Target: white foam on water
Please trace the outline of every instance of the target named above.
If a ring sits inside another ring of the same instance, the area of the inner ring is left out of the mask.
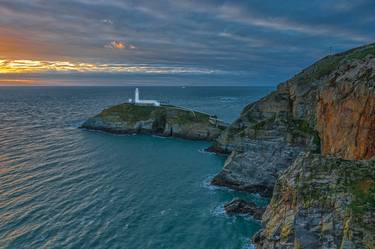
[[[212,212],[213,215],[216,216],[224,217],[228,217],[226,213],[224,208],[224,204],[223,203],[213,209]]]
[[[220,97],[220,102],[225,103],[229,103],[237,101],[239,99],[236,97],[222,97],[221,99]]]
[[[241,249],[256,249],[255,244],[253,244],[250,237],[243,237],[241,240]]]
[[[222,187],[211,184],[211,182],[215,175],[209,175],[209,177],[208,175],[202,183],[202,186],[207,189],[212,190],[216,190],[223,189]]]
[[[83,124],[84,124],[86,120],[78,120],[80,121],[75,121],[70,123],[66,128],[69,129],[76,129],[81,127],[82,125]]]
[[[168,137],[157,135],[150,135],[153,137],[161,139],[168,139]]]
[[[216,155],[216,153],[214,152],[210,152],[208,151],[204,148],[200,149],[199,148],[198,152],[203,154]]]
[[[255,245],[251,242],[249,238],[246,238],[246,241],[244,238],[244,243],[243,241],[241,249],[256,249]]]

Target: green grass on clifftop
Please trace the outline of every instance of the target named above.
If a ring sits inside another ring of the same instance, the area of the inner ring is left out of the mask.
[[[127,103],[123,103],[125,104],[116,105],[102,111],[99,116],[103,118],[110,119],[113,117],[119,118],[123,121],[133,123],[139,121],[143,121],[155,118],[165,117],[179,124],[185,124],[193,122],[196,123],[209,123],[209,115],[207,114],[178,107],[171,105],[152,106],[144,105],[138,105]]]
[[[298,74],[289,81],[293,82],[297,82],[310,83],[316,80],[318,80],[325,76],[330,74],[333,71],[338,68],[341,63],[345,61],[350,61],[359,59],[363,59],[369,55],[375,55],[375,43],[357,48],[355,48],[345,52],[333,55],[327,56],[315,63]]]
[[[135,121],[142,120],[146,120],[150,117],[152,112],[156,111],[155,107],[151,106],[141,106],[130,104],[119,104],[121,105],[116,105],[102,111],[99,115],[104,118],[109,116],[116,115],[120,117],[120,119],[125,120],[130,122]]]

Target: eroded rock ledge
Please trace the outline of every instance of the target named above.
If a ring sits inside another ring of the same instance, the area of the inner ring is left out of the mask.
[[[247,201],[240,199],[235,199],[223,205],[226,212],[227,213],[233,215],[237,214],[248,215],[254,218],[255,219],[259,220],[261,219],[264,212],[265,212],[265,208],[263,207],[258,207],[256,203]]]
[[[218,137],[221,132],[226,126],[222,123],[218,121],[213,117],[207,114],[178,107],[170,105],[152,106],[137,105],[128,103],[117,105],[104,110],[99,114],[87,120],[80,128],[105,131],[110,133],[131,134],[153,134],[163,136],[170,136],[198,140],[212,140]]]

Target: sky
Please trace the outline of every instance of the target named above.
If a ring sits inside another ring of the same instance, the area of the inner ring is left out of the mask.
[[[0,0],[0,85],[34,84],[39,85],[237,85],[275,85],[291,77],[316,60],[329,54],[370,43],[375,42],[375,0],[241,0],[121,0]]]

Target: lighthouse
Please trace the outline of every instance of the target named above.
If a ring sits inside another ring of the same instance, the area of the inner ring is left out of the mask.
[[[135,90],[135,103],[139,103],[139,91],[137,87]]]
[[[160,106],[160,102],[156,100],[141,100],[140,97],[139,90],[137,87],[135,90],[135,94],[134,103],[140,105],[147,105]]]

